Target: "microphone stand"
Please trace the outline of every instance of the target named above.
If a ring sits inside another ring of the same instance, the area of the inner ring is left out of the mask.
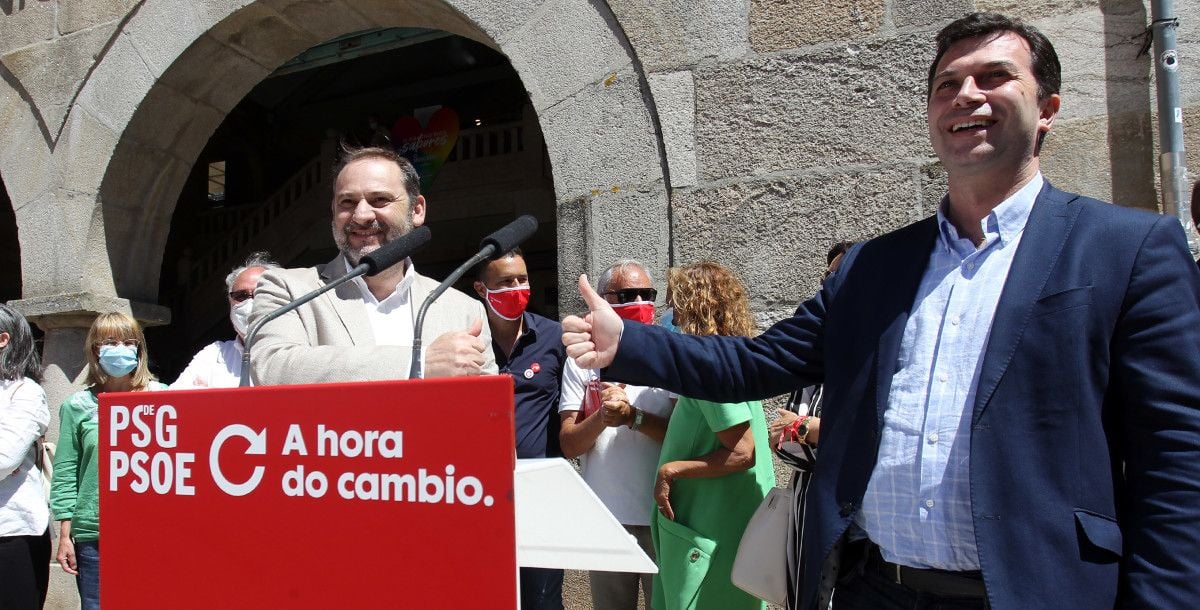
[[[496,245],[489,243],[482,248],[479,252],[457,268],[431,292],[418,311],[414,328],[414,334],[409,379],[419,379],[423,374],[423,368],[421,362],[422,332],[425,316],[432,303],[453,284],[461,278],[466,272],[479,263],[492,257],[497,249]]]

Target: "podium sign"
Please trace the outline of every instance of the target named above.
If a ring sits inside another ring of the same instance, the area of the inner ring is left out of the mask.
[[[98,441],[103,544],[102,601],[107,608],[508,608],[516,607],[516,584],[512,381],[508,375],[481,378],[103,394],[100,398]]]

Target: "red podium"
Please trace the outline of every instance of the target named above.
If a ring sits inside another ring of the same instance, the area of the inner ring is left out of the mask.
[[[502,608],[516,607],[516,584],[512,381],[508,375],[464,379],[384,382],[109,394],[100,396],[99,457],[103,547],[101,600],[107,608]]]

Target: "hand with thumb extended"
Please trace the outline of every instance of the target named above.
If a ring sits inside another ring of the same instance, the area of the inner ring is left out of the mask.
[[[483,326],[483,322],[481,318],[475,318],[472,324],[467,331],[468,334],[475,337],[479,337],[481,334]]]
[[[622,322],[608,302],[591,287],[586,273],[579,278],[579,290],[590,312],[583,317],[569,316],[562,321],[563,340],[568,356],[573,357],[581,368],[590,369],[608,367],[615,357],[623,329]]]
[[[436,338],[425,352],[425,378],[480,375],[485,362],[484,353],[486,346],[480,336],[482,329],[482,319],[476,318],[466,331],[447,332]]]

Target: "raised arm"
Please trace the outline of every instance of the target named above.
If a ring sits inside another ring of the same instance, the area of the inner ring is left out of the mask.
[[[801,305],[794,316],[778,323],[756,338],[681,335],[660,327],[619,320],[606,301],[592,289],[585,275],[580,278],[579,288],[590,310],[585,317],[570,316],[563,321],[563,341],[569,355],[582,366],[605,366],[604,379],[661,388],[699,398],[721,402],[734,402],[765,398],[787,392],[797,387],[822,382],[824,361],[822,348],[825,305],[838,284],[836,273],[816,296]]]

